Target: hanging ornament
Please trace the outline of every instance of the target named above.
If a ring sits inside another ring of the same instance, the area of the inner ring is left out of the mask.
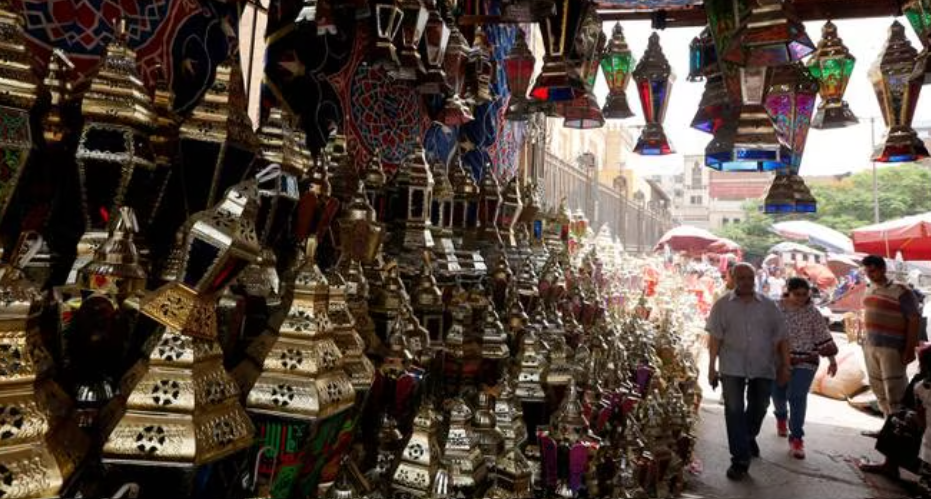
[[[458,27],[454,23],[451,27],[444,62],[444,67],[451,90],[451,94],[446,100],[445,105],[438,117],[438,121],[447,126],[458,126],[472,121],[474,117],[469,106],[462,98],[466,72],[466,68],[472,49]]]
[[[398,35],[395,39],[395,44],[398,49],[399,67],[390,74],[398,80],[409,81],[416,81],[426,73],[418,48],[428,20],[429,14],[422,0],[398,0],[398,5],[401,10],[400,29]]]
[[[889,30],[889,36],[880,55],[868,73],[878,99],[883,117],[888,130],[882,145],[875,149],[872,157],[873,161],[891,163],[915,161],[929,156],[928,150],[911,126],[922,85],[919,79],[910,78],[914,65],[916,51],[905,36],[904,27],[898,21],[894,21]]]
[[[627,44],[620,23],[616,23],[612,31],[612,35],[600,64],[609,88],[609,93],[602,111],[605,118],[610,119],[623,119],[635,116],[628,105],[626,90],[631,78],[631,74],[635,65],[635,59]]]
[[[570,69],[568,59],[582,21],[585,7],[582,2],[574,0],[556,0],[556,14],[541,21],[540,27],[546,52],[543,67],[531,91],[531,96],[535,99],[542,101],[557,102],[570,101],[583,96],[586,92],[584,84],[576,72]]]
[[[575,129],[588,129],[599,128],[604,125],[605,119],[596,98],[593,93],[601,58],[606,44],[606,37],[603,32],[601,20],[594,9],[589,9],[576,40],[574,52],[574,58],[579,61],[578,72],[586,88],[586,95],[568,102],[560,103],[557,109],[558,113],[564,117],[563,127]]]
[[[775,68],[765,99],[765,107],[775,125],[779,139],[785,148],[780,154],[783,164],[797,174],[801,164],[819,86],[817,81],[800,62]]]
[[[524,31],[518,28],[515,41],[510,51],[503,61],[504,68],[510,93],[508,109],[505,115],[507,119],[514,121],[525,121],[529,118],[531,111],[527,94],[535,68],[536,59],[526,43]]]
[[[669,100],[672,87],[675,77],[660,45],[658,34],[654,32],[650,37],[647,50],[632,74],[637,86],[646,123],[633,151],[642,155],[665,155],[674,153],[673,149],[666,136],[662,126]]]
[[[423,38],[423,60],[426,72],[418,88],[419,93],[431,95],[446,94],[449,87],[444,70],[445,55],[450,37],[450,29],[442,18],[434,0],[428,0],[426,4],[429,13]]]
[[[807,34],[804,27],[795,14],[790,3],[783,0],[756,0],[756,5],[751,6],[749,13],[744,17],[729,44],[723,52],[725,60],[744,66],[778,66],[801,60],[815,50],[815,46]]]
[[[495,72],[495,63],[492,57],[493,49],[482,26],[478,25],[475,30],[471,53],[466,67],[463,96],[468,102],[476,105],[485,104],[493,101],[494,97],[491,85]]]
[[[819,93],[822,98],[811,126],[820,129],[840,128],[858,123],[858,119],[851,111],[847,103],[843,98],[854,67],[856,60],[838,36],[836,26],[828,20],[822,29],[822,38],[807,64],[808,69],[820,85]]]
[[[915,68],[912,77],[920,80],[923,84],[927,84],[931,83],[931,40],[931,0],[906,0],[901,6],[902,11],[918,36],[923,48],[917,57]]]
[[[374,41],[374,46],[368,56],[368,60],[373,67],[384,67],[390,71],[397,71],[400,63],[393,41],[397,37],[401,24],[403,13],[397,4],[397,0],[373,0],[371,20],[373,25]]]

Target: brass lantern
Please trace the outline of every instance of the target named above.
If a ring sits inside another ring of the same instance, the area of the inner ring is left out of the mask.
[[[400,269],[403,276],[411,278],[416,275],[420,267],[422,251],[433,247],[433,241],[430,229],[430,211],[432,207],[432,192],[434,184],[432,174],[424,156],[424,149],[418,145],[407,157],[399,167],[393,179],[394,192],[391,210],[391,218],[394,226],[392,248],[398,252]]]
[[[306,136],[296,122],[296,118],[289,113],[277,107],[272,107],[266,120],[259,129],[257,134],[261,145],[261,156],[268,164],[279,164],[282,170],[290,175],[299,176],[310,170],[313,162],[310,153],[306,147]]]
[[[526,43],[526,37],[522,29],[518,29],[515,41],[510,51],[503,61],[504,69],[507,76],[508,87],[510,92],[508,109],[505,115],[508,120],[523,121],[528,120],[530,112],[527,94],[535,68],[536,59]]]
[[[446,94],[449,88],[444,70],[445,54],[450,36],[450,30],[441,16],[434,0],[424,0],[429,12],[424,34],[424,62],[426,70],[423,80],[418,87],[419,92],[425,94]]]
[[[519,179],[515,175],[508,183],[504,190],[497,220],[499,231],[508,247],[512,247],[516,246],[514,231],[515,226],[520,218],[523,207],[523,202],[519,186]]]
[[[530,93],[533,98],[540,101],[561,102],[574,100],[586,94],[586,88],[580,76],[569,67],[569,60],[577,32],[580,28],[586,6],[581,2],[573,0],[556,0],[556,15],[541,20],[540,25],[545,50],[544,65]]]
[[[443,295],[433,275],[429,259],[425,258],[422,268],[411,293],[410,299],[413,311],[420,323],[429,333],[429,346],[435,350],[441,350],[443,343],[443,339],[446,329],[444,315],[445,309],[443,301]]]
[[[106,231],[110,222],[116,215],[118,206],[131,206],[140,220],[149,220],[166,182],[169,170],[156,164],[149,138],[156,124],[156,119],[148,93],[136,70],[136,54],[127,46],[125,28],[120,29],[109,45],[101,68],[93,80],[83,99],[82,110],[85,120],[75,157],[77,164],[87,231]]]
[[[557,108],[557,113],[564,117],[563,127],[577,129],[587,129],[598,128],[604,125],[604,117],[593,93],[603,51],[606,44],[606,37],[603,32],[601,20],[594,9],[589,9],[577,36],[573,53],[573,63],[582,79],[586,89],[586,94],[568,102],[560,103]]]
[[[388,198],[385,193],[385,189],[387,182],[387,178],[384,172],[379,149],[375,150],[362,173],[362,179],[367,200],[369,204],[374,210],[377,221],[383,223],[387,222]]]
[[[889,36],[881,54],[869,71],[869,76],[874,88],[888,131],[883,143],[874,151],[872,160],[889,163],[915,161],[929,156],[928,150],[911,126],[922,85],[922,80],[910,77],[916,55],[916,51],[905,36],[904,27],[895,20],[889,30]]]
[[[501,239],[498,231],[497,220],[499,216],[502,199],[500,185],[490,163],[486,163],[483,171],[481,183],[481,194],[478,206],[478,221],[482,229],[482,239],[484,244],[492,248],[496,248],[501,245]]]
[[[724,59],[742,66],[778,66],[801,60],[815,50],[815,46],[807,34],[803,24],[799,21],[791,7],[791,3],[780,0],[756,0],[757,5],[751,7],[749,13],[744,17],[729,44],[723,51]]]
[[[626,90],[631,78],[632,72],[635,66],[635,59],[627,44],[620,22],[613,27],[612,35],[600,63],[601,67],[609,88],[609,93],[602,111],[605,118],[612,119],[625,119],[634,115],[629,106],[626,94]]]
[[[480,24],[476,28],[469,60],[466,67],[463,96],[467,101],[476,104],[483,104],[491,102],[494,98],[491,85],[495,72],[495,64],[492,57],[493,49],[483,29]]]
[[[0,172],[0,221],[4,218],[5,213],[30,154],[33,143],[29,117],[29,113],[36,100],[39,82],[32,70],[31,57],[24,42],[21,16],[14,12],[7,1],[0,3],[0,61],[5,70],[0,80],[0,115],[4,123],[3,134],[0,138],[0,152],[4,158],[3,168]]]
[[[344,208],[343,213],[337,221],[340,245],[343,257],[366,263],[372,262],[379,251],[385,234],[384,228],[377,222],[375,213],[365,196],[364,183],[359,182],[358,188],[355,194]]]
[[[924,84],[931,83],[931,50],[931,2],[928,0],[906,0],[901,6],[902,11],[906,17],[922,43],[923,49],[918,55],[914,71],[912,78],[918,79]]]
[[[407,81],[414,81],[421,77],[425,72],[418,48],[429,17],[429,13],[422,0],[398,0],[398,5],[402,12],[400,31],[394,42],[399,48],[399,67],[391,73],[396,79]]]
[[[855,57],[851,54],[838,35],[836,26],[829,20],[822,29],[822,38],[819,42],[816,50],[807,64],[808,69],[820,85],[819,92],[821,99],[817,112],[812,122],[812,127],[820,129],[838,128],[859,123],[856,117],[851,111],[847,103],[843,98],[856,61]]]
[[[672,87],[675,77],[659,43],[659,36],[655,32],[650,36],[647,50],[635,69],[633,75],[640,97],[646,124],[633,151],[643,155],[665,155],[673,153],[673,149],[666,136],[662,126],[669,100]]]
[[[471,421],[473,416],[473,411],[462,398],[457,397],[448,402],[448,428],[443,451],[443,459],[450,472],[451,483],[453,491],[466,497],[475,497],[475,493],[482,489],[487,475],[486,463],[478,443],[478,437],[473,430]]]
[[[369,390],[375,378],[375,367],[365,354],[366,345],[359,331],[355,317],[350,308],[349,301],[349,293],[350,283],[343,275],[339,267],[334,265],[327,272],[325,276],[329,285],[329,296],[327,313],[334,341],[342,354],[343,358],[344,370],[349,376],[357,396],[357,402]]]
[[[376,67],[386,67],[390,70],[396,70],[399,65],[399,59],[393,41],[397,36],[404,14],[398,6],[396,0],[377,0],[372,3],[371,21],[373,24],[375,37],[373,50],[369,55],[369,62]]]
[[[444,68],[451,87],[451,94],[446,100],[444,107],[439,114],[438,121],[447,126],[458,126],[472,121],[474,117],[468,104],[462,98],[465,80],[466,68],[472,50],[467,41],[456,25],[450,27],[450,34],[445,55]]]
[[[455,195],[452,184],[447,173],[447,168],[439,160],[433,164],[433,176],[435,182],[433,194],[433,205],[431,211],[431,228],[433,233],[434,245],[432,252],[435,258],[434,265],[434,271],[439,281],[444,287],[452,284],[462,271],[453,241],[452,221]]]
[[[443,456],[437,438],[441,424],[440,417],[432,406],[433,402],[429,397],[425,397],[414,419],[412,432],[405,443],[400,455],[399,462],[392,475],[390,487],[392,499],[412,498],[417,499],[427,499],[435,483],[435,476]]]

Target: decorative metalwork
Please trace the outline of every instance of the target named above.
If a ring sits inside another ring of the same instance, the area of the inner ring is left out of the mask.
[[[659,37],[657,33],[653,33],[650,37],[647,49],[633,73],[640,97],[646,124],[634,148],[634,152],[644,155],[665,155],[673,153],[673,149],[663,130],[662,126],[669,100],[672,87],[675,77],[659,43]]]
[[[613,29],[612,34],[600,64],[609,88],[609,93],[602,111],[605,118],[610,119],[626,119],[635,115],[630,108],[627,99],[626,92],[636,61],[626,42],[620,23],[616,23]]]
[[[838,35],[836,26],[828,20],[822,29],[822,38],[819,42],[816,50],[808,61],[807,66],[812,75],[819,83],[819,94],[822,98],[811,126],[820,129],[839,128],[858,123],[857,119],[843,98],[856,61]]]

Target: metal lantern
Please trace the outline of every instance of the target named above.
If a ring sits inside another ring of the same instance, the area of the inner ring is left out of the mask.
[[[634,71],[633,76],[639,93],[646,124],[633,151],[643,155],[666,155],[674,152],[672,147],[665,135],[662,125],[665,115],[675,77],[660,45],[658,34],[654,32],[650,37],[646,52]]]
[[[491,83],[494,78],[495,64],[492,57],[493,49],[481,25],[478,25],[475,30],[471,54],[466,66],[463,94],[463,98],[474,104],[483,104],[491,102],[494,98]]]
[[[444,324],[444,310],[443,295],[433,275],[430,260],[425,258],[420,274],[416,281],[410,296],[413,311],[420,323],[429,333],[429,346],[435,350],[441,350],[443,343],[443,338],[446,328]]]
[[[775,125],[779,139],[786,148],[781,154],[781,161],[795,173],[800,168],[819,86],[817,81],[800,62],[775,68],[765,99],[765,106]]]
[[[811,126],[820,129],[839,128],[858,123],[856,116],[851,112],[847,103],[843,98],[854,67],[856,60],[838,36],[837,27],[829,20],[822,29],[822,38],[807,64],[808,69],[814,78],[818,80],[820,86],[819,93],[822,98]]]
[[[397,252],[401,274],[406,278],[413,278],[420,269],[422,251],[433,247],[433,241],[430,229],[430,211],[432,207],[432,194],[434,183],[429,166],[426,162],[424,149],[418,144],[400,166],[393,179],[392,184],[394,191],[390,213],[391,221],[394,227],[391,247]]]
[[[290,174],[300,177],[311,168],[313,161],[310,153],[306,146],[306,135],[297,123],[297,118],[289,112],[276,107],[272,107],[265,121],[259,129],[257,134],[261,145],[261,156],[266,162],[280,165],[282,170]]]
[[[451,87],[452,95],[447,98],[444,108],[440,112],[438,120],[447,126],[458,126],[472,121],[474,117],[469,106],[461,97],[465,80],[466,68],[472,49],[458,27],[454,24],[450,29],[450,34],[445,55],[444,66],[448,81]]]
[[[922,43],[923,49],[918,56],[915,68],[912,77],[918,79],[924,84],[931,83],[931,40],[931,0],[906,0],[901,6],[902,11],[906,17]]]
[[[605,118],[610,119],[624,119],[634,116],[627,101],[626,90],[631,78],[631,74],[635,65],[635,59],[627,44],[621,25],[617,23],[613,28],[612,35],[600,63],[609,89],[609,93],[602,111]]]
[[[500,242],[500,236],[497,225],[502,199],[500,185],[490,163],[486,163],[483,171],[481,183],[481,194],[478,206],[478,221],[482,230],[483,241],[491,247],[496,248]]]
[[[892,163],[914,161],[930,156],[928,151],[911,126],[922,85],[921,79],[910,78],[914,67],[916,51],[906,38],[904,28],[898,21],[894,21],[889,30],[889,36],[881,54],[868,73],[878,100],[888,131],[882,145],[876,148],[871,159],[875,161]]]
[[[438,469],[443,458],[442,449],[439,445],[437,439],[441,424],[441,419],[432,406],[434,400],[425,396],[413,421],[413,430],[404,445],[400,455],[398,463],[391,476],[390,485],[391,499],[398,499],[409,498],[416,499],[427,499],[435,484]]]
[[[369,204],[365,196],[364,184],[360,182],[357,191],[344,208],[341,216],[337,221],[340,247],[342,256],[360,262],[369,263],[374,260],[381,247],[385,234],[385,230],[377,221],[375,212]]]
[[[434,187],[433,192],[433,205],[431,211],[431,226],[434,238],[434,271],[442,285],[452,285],[461,272],[461,268],[453,241],[453,227],[452,223],[455,197],[455,192],[447,172],[447,167],[437,160],[433,166]]]
[[[421,77],[425,71],[418,48],[429,17],[429,13],[422,0],[398,0],[398,5],[402,12],[400,30],[394,42],[398,48],[399,64],[398,68],[391,73],[397,80],[414,81]]]
[[[450,36],[450,30],[441,16],[438,10],[434,0],[426,0],[429,14],[423,38],[424,54],[424,62],[426,69],[426,73],[418,88],[418,92],[426,94],[446,94],[449,88],[444,70],[445,54]]]
[[[573,53],[574,65],[577,65],[579,75],[582,79],[587,91],[585,95],[571,101],[559,103],[556,113],[565,118],[563,126],[567,128],[580,129],[587,129],[598,128],[604,125],[605,119],[593,93],[601,59],[606,43],[606,37],[603,31],[601,21],[594,9],[589,9],[577,37]]]
[[[396,37],[401,25],[401,21],[404,15],[397,4],[397,0],[375,0],[372,4],[372,12],[371,19],[374,26],[373,32],[375,36],[373,51],[369,54],[369,62],[376,67],[382,66],[395,71],[399,65],[399,59],[393,41]]]
[[[719,72],[718,66],[717,53],[711,33],[710,28],[706,26],[699,35],[692,40],[689,47],[689,73],[687,80],[691,82],[701,81],[708,75],[709,71],[713,73]]]
[[[757,5],[751,7],[749,12],[744,18],[723,53],[726,60],[743,66],[778,66],[801,60],[815,50],[815,46],[807,34],[803,25],[795,15],[789,2],[782,0],[756,0]]]
[[[507,81],[510,92],[509,105],[505,117],[510,120],[519,121],[524,121],[529,118],[530,112],[527,94],[535,68],[536,59],[526,43],[525,35],[523,29],[518,29],[515,42],[510,51],[503,61],[504,70],[507,76]]]
[[[464,497],[476,497],[475,493],[482,488],[487,475],[486,463],[479,445],[478,436],[473,430],[472,425],[473,411],[462,398],[458,397],[448,401],[448,428],[443,449],[443,459],[450,471],[452,490]]]
[[[766,214],[795,213],[795,198],[790,181],[790,173],[786,170],[780,170],[776,175],[765,196],[762,209]]]
[[[708,133],[714,134],[724,126],[733,111],[729,94],[722,73],[718,73],[706,76],[705,87],[697,111],[690,124],[691,128]]]
[[[529,23],[541,21],[555,14],[555,4],[554,0],[504,0],[501,10],[502,21],[512,23]]]
[[[377,221],[383,223],[387,220],[388,198],[385,194],[385,189],[387,182],[387,178],[384,172],[380,151],[376,149],[367,163],[362,173],[362,180],[366,197],[370,206],[374,209],[375,215]]]
[[[570,101],[583,96],[586,92],[585,86],[580,77],[569,66],[569,58],[577,32],[583,19],[585,4],[575,0],[556,0],[556,14],[541,21],[540,26],[545,49],[544,64],[531,92],[533,98],[542,101],[557,102]]]

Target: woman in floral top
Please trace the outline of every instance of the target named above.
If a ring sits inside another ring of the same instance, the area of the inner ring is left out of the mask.
[[[807,280],[795,276],[787,281],[783,299],[779,304],[787,321],[792,366],[790,382],[786,385],[781,387],[774,385],[772,397],[774,403],[778,435],[784,437],[789,435],[790,451],[794,457],[801,459],[805,458],[803,439],[807,397],[822,355],[828,356],[830,364],[828,370],[830,376],[836,375],[837,365],[835,359],[836,349],[826,321],[811,301],[811,286]]]

